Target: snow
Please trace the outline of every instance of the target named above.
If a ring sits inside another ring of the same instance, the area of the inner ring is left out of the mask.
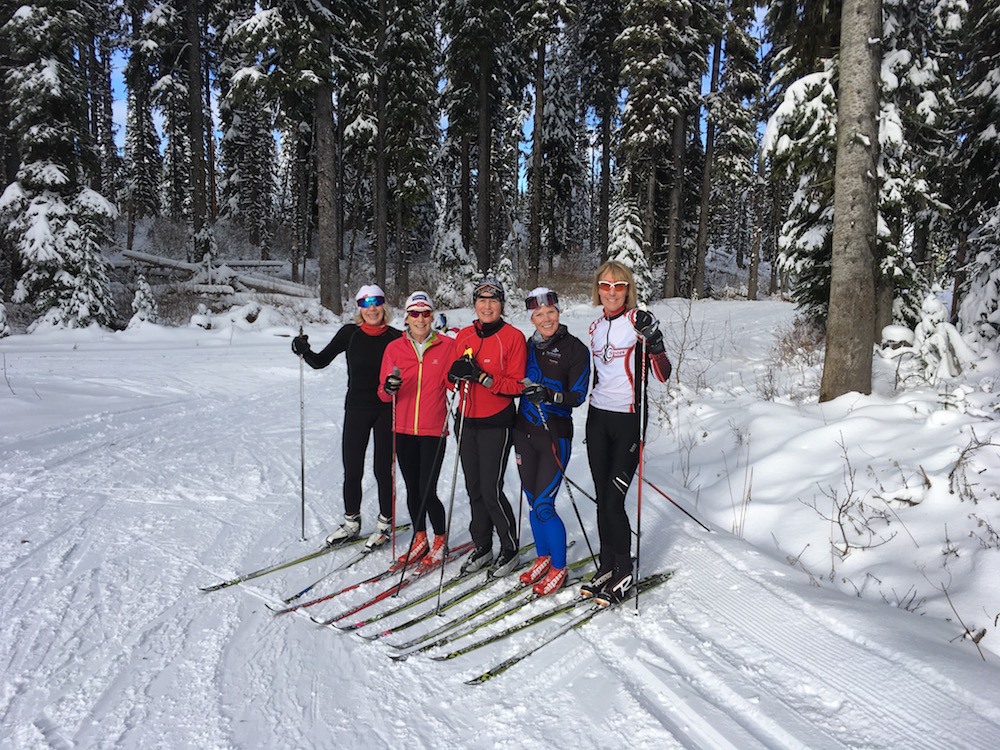
[[[984,748],[1000,743],[1000,539],[996,535],[1000,497],[1000,366],[993,357],[959,380],[895,393],[893,365],[878,359],[874,393],[815,403],[822,356],[788,345],[795,309],[783,302],[655,303],[678,374],[667,386],[654,385],[644,476],[714,531],[707,533],[648,486],[642,492],[641,570],[673,570],[673,579],[624,609],[603,613],[482,687],[462,683],[531,641],[530,631],[451,661],[388,660],[389,646],[314,625],[296,614],[277,617],[264,607],[329,571],[346,551],[210,594],[197,587],[314,549],[341,517],[340,438],[346,371],[343,361],[304,373],[306,541],[300,541],[300,365],[288,348],[303,316],[264,306],[258,314],[206,316],[212,327],[163,328],[149,323],[116,334],[96,327],[11,336],[0,341],[0,521],[5,531],[0,540],[0,735],[4,748],[492,747],[661,748]],[[584,489],[590,487],[580,408],[569,476]],[[582,299],[565,301],[563,320],[582,339],[596,311]],[[341,586],[384,569],[389,551],[330,578]],[[468,509],[460,476],[454,504],[453,541],[467,539]],[[369,587],[315,608],[330,616],[374,593]],[[305,322],[315,346],[328,341],[338,325]],[[571,538],[582,539],[565,490],[559,504]],[[450,443],[439,490],[447,504],[455,458]],[[596,544],[593,507],[575,491],[590,539]],[[469,309],[447,311],[451,326],[469,323]],[[506,489],[516,499],[518,480],[511,460]],[[370,529],[376,508],[368,496],[362,520]],[[527,316],[515,311],[511,321],[528,333]],[[633,482],[629,505],[635,521],[638,483]],[[983,635],[976,647],[963,628]]]

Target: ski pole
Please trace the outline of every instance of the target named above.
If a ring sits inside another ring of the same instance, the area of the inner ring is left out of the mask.
[[[597,558],[594,553],[586,531],[577,505],[570,486],[565,467],[559,456],[556,444],[556,439],[549,427],[546,415],[540,405],[538,409],[542,424],[549,437],[552,450],[556,463],[563,476],[567,481],[567,490],[584,539],[591,556],[597,565]]]
[[[300,353],[299,357],[300,369],[300,476],[301,499],[300,502],[301,534],[300,541],[305,541],[305,522],[304,518],[305,510],[305,453],[304,400],[304,358]],[[300,324],[299,337],[303,336],[304,332]]]
[[[453,513],[453,508],[456,490],[458,468],[462,444],[465,416],[465,407],[470,384],[468,380],[463,380],[461,395],[458,400],[459,423],[456,433],[456,456],[453,471],[451,492],[447,511],[446,532],[446,539],[450,539],[450,530]],[[441,568],[436,610],[440,611],[444,582],[444,564]]]
[[[392,557],[396,558],[396,461],[397,457],[396,450],[396,417],[397,395],[396,391],[393,391],[391,399],[391,427],[392,431],[391,446],[391,476],[392,498],[392,511],[391,515],[392,519]],[[400,373],[399,367],[393,367],[392,374],[398,377]]]
[[[639,454],[638,471],[639,479],[637,499],[637,530],[636,553],[636,580],[640,580],[641,570],[640,566],[641,540],[641,521],[645,439],[646,419],[647,382],[648,376],[647,341],[643,335],[641,345],[641,354],[642,358],[640,396]],[[635,601],[635,613],[639,615],[639,590],[637,586]]]
[[[432,466],[436,466],[441,453],[445,446],[448,427],[448,421],[446,415],[439,437],[439,441],[435,453]],[[419,519],[425,519],[427,501],[431,493],[436,491],[436,484],[434,487],[428,482],[422,493],[420,509],[418,515]],[[408,549],[407,556],[401,569],[400,575],[399,586],[401,587],[410,562]],[[447,400],[445,414],[450,414],[452,406],[454,391]],[[414,525],[414,534],[417,519],[411,518],[411,521]]]
[[[660,488],[645,477],[642,481],[661,495],[706,531],[711,533],[712,529],[699,520],[693,515],[678,503]]]

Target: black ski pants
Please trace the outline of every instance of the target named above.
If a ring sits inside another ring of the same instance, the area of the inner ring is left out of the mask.
[[[406,487],[407,497],[407,505],[414,532],[426,531],[428,517],[436,537],[446,533],[446,516],[444,507],[437,493],[437,487],[444,457],[445,436],[418,436],[396,433],[396,452],[398,464]]]
[[[511,505],[503,491],[504,475],[512,443],[512,427],[482,427],[466,424],[461,434],[460,456],[471,509],[470,536],[478,548],[493,549],[493,529],[497,532],[502,552],[516,550],[518,546],[516,521]]]
[[[378,490],[379,512],[386,518],[392,517],[392,484],[391,477],[392,455],[391,412],[388,403],[385,408],[371,409],[345,409],[342,439],[342,453],[344,469],[344,510],[346,515],[360,514],[362,501],[362,481],[364,476],[365,460],[370,437],[374,434],[374,473]]]
[[[635,413],[612,412],[591,407],[588,413],[586,428],[587,452],[596,491],[598,529],[601,549],[600,553],[602,570],[617,568],[628,569],[631,565],[631,528],[625,505],[625,498],[638,465],[639,455],[639,416]]]

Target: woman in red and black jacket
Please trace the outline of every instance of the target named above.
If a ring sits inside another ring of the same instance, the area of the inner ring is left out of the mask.
[[[450,370],[451,379],[458,383],[462,420],[460,454],[471,510],[470,534],[476,547],[461,567],[467,573],[492,565],[491,572],[494,576],[508,575],[519,563],[516,520],[510,503],[503,491],[504,474],[512,443],[512,434],[515,417],[514,398],[521,393],[527,358],[526,342],[522,333],[502,319],[505,290],[497,279],[487,276],[475,286],[473,297],[477,320],[456,335],[455,361]],[[494,528],[499,539],[500,550],[495,562],[492,553]]]
[[[441,561],[447,552],[445,508],[437,494],[437,486],[444,456],[447,410],[448,371],[454,359],[455,340],[432,330],[433,302],[425,291],[415,291],[406,301],[406,334],[387,345],[382,361],[378,397],[385,402],[395,401],[395,417],[396,457],[407,490],[407,505],[414,533],[409,549],[392,565],[396,569],[415,563],[428,568]],[[426,530],[428,518],[434,533],[433,546],[429,542]]]

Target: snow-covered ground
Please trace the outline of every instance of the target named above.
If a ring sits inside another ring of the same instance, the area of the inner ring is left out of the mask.
[[[0,746],[15,748],[617,748],[990,748],[1000,745],[1000,366],[989,360],[958,385],[893,392],[894,365],[879,362],[875,394],[816,404],[820,355],[776,344],[791,331],[794,309],[786,303],[709,302],[656,304],[680,379],[655,388],[645,476],[714,530],[709,534],[647,486],[642,491],[641,570],[673,570],[674,578],[629,608],[605,612],[482,687],[462,683],[558,624],[557,620],[458,659],[389,661],[389,646],[317,626],[297,614],[276,617],[264,607],[323,574],[349,553],[345,551],[208,595],[197,587],[313,549],[341,516],[339,452],[345,365],[305,373],[307,541],[300,541],[300,369],[288,346],[296,315],[266,309],[252,324],[217,316],[211,328],[36,333],[0,340],[0,602]],[[341,586],[384,569],[389,553],[380,552],[328,582]],[[584,489],[590,486],[580,411],[570,476]],[[580,303],[563,311],[571,330],[583,339],[595,309]],[[468,511],[460,475],[453,522],[456,543],[467,538]],[[367,597],[370,587],[313,608],[331,615]],[[582,539],[565,490],[559,501],[571,538]],[[454,456],[450,444],[439,491],[448,502]],[[314,343],[326,343],[336,325],[306,324]],[[596,540],[592,505],[575,492],[591,539]],[[512,460],[506,489],[516,499],[518,483]],[[469,322],[468,309],[449,313],[453,326]],[[377,511],[366,499],[366,529]],[[522,312],[512,322],[529,331]],[[977,647],[964,630],[982,635]]]

